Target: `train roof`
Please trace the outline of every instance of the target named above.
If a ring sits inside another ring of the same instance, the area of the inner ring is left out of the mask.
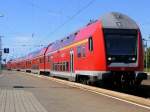
[[[32,52],[27,55],[27,59],[29,60],[34,58],[37,57],[43,56],[47,48],[48,47],[43,47],[45,48],[42,48],[39,50]]]
[[[103,28],[109,28],[124,29],[138,29],[138,24],[137,26],[136,22],[126,15],[122,14],[123,13],[113,12],[109,12],[111,13],[104,14],[104,15],[100,17],[100,21],[102,21],[102,24]]]
[[[86,26],[82,28],[78,31],[62,39],[56,41],[48,47],[48,52],[46,53],[52,52],[57,50],[74,42],[81,40],[85,38],[87,38],[92,35],[100,24],[101,23],[103,28],[104,28],[108,29],[106,28],[112,29],[110,28],[117,29],[138,29],[138,26],[134,20],[133,20],[129,17],[123,14],[116,12],[110,12],[106,14],[104,14],[104,15],[100,17],[101,18],[95,21],[89,21],[91,22],[86,25]]]
[[[72,41],[73,43],[78,32],[77,32],[75,33],[74,33],[66,37],[56,41],[52,43],[48,46],[47,52],[50,52],[55,51],[59,49],[72,43]]]
[[[45,47],[40,50],[40,52],[36,55],[39,56],[43,56],[45,54],[47,47]]]
[[[20,57],[15,59],[9,61],[7,61],[13,63],[11,62],[15,63],[14,62],[16,63],[20,61],[22,61],[23,58]]]
[[[71,44],[72,43],[76,42],[85,38],[87,38],[93,34],[93,33],[96,29],[99,22],[100,21],[94,21],[94,23],[92,24],[88,24],[86,27],[82,28],[78,31],[73,33],[68,36],[66,36],[66,37],[56,41],[50,44],[48,47],[47,53],[55,51],[63,47]]]

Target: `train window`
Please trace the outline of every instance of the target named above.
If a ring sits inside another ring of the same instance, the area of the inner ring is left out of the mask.
[[[54,70],[54,62],[52,65],[52,70]]]
[[[86,55],[86,50],[85,46],[82,46],[82,57],[85,57]]]
[[[110,55],[124,55],[128,56],[132,55],[136,55],[136,50],[137,52],[136,47],[137,49],[136,45],[137,41],[136,35],[125,35],[120,34],[116,35],[107,35],[105,36],[106,42],[107,54]]]
[[[60,70],[59,69],[59,65],[60,64],[56,63],[56,71]]]
[[[80,57],[81,57],[81,46],[78,46],[77,49],[77,56]]]
[[[48,62],[50,62],[50,56],[48,56]]]
[[[59,63],[59,71],[63,70],[62,69],[62,65],[63,64]]]
[[[57,68],[59,72],[61,69],[61,62],[60,64],[59,62],[57,67],[59,68]]]
[[[65,71],[68,71],[69,69],[68,70],[69,66],[68,62],[66,62],[65,65]]]
[[[89,46],[89,51],[93,51],[93,38],[91,37],[90,36],[88,40]]]
[[[68,71],[68,66],[69,68],[68,62],[63,62],[59,63],[53,63],[53,70],[56,71]]]
[[[54,71],[55,69],[55,64],[53,62],[53,67],[52,67]]]
[[[44,58],[42,58],[42,64],[44,62]]]
[[[59,71],[59,63],[56,63],[56,71]]]
[[[60,65],[59,70],[60,71],[62,71],[62,63],[59,63],[59,67]]]
[[[56,71],[56,64],[54,62],[54,71]]]
[[[63,71],[65,71],[65,63],[64,61],[62,67],[63,65],[62,70]]]
[[[57,64],[55,62],[55,69],[53,70],[57,71]]]
[[[44,58],[40,58],[40,63],[43,63],[44,62]]]

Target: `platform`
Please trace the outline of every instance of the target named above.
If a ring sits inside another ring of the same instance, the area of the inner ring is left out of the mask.
[[[29,92],[22,90],[17,90],[11,89],[13,90],[5,89],[0,89],[0,112],[48,112],[45,109],[39,102],[31,92]]]
[[[140,106],[134,105],[127,102],[123,102],[116,99],[86,91],[76,88],[61,84],[57,83],[56,82],[31,76],[20,72],[4,71],[0,76],[0,112],[101,112],[113,112],[111,111],[118,112],[149,112],[149,109],[144,108]]]

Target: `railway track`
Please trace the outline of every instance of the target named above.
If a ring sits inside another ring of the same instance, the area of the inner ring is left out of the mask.
[[[89,91],[96,94],[104,95],[104,96],[119,100],[120,101],[126,102],[131,104],[140,106],[141,107],[146,108],[150,110],[150,100],[149,98],[150,96],[144,96],[144,94],[140,93],[138,94],[135,92],[140,91],[141,91],[142,88],[147,91],[150,90],[150,89],[149,85],[147,89],[147,86],[142,86],[135,91],[121,90],[112,88],[102,87],[96,87],[82,84],[68,81],[56,78],[44,76],[42,75],[37,75],[30,73],[21,73],[25,75],[27,74],[32,76],[37,77],[48,80],[54,81],[58,83],[59,83],[73,87],[86,91]],[[142,91],[143,93],[146,91]]]

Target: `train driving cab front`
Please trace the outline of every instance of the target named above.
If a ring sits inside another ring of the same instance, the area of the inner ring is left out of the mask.
[[[116,29],[106,29],[104,30],[105,40],[105,44],[107,60],[107,64],[110,69],[112,68],[112,69],[117,67],[117,69],[116,70],[120,70],[122,68],[126,69],[132,67],[138,67],[138,54],[137,56],[138,48],[138,41],[137,30],[129,29],[122,29],[124,30]],[[118,69],[119,66],[121,68],[119,69]]]
[[[124,82],[130,84],[132,83],[133,84],[137,83],[140,84],[142,80],[147,79],[147,74],[143,72],[144,65],[143,62],[144,53],[143,50],[142,39],[139,28],[136,23],[132,19],[127,16],[120,13],[114,12],[104,15],[101,19],[103,27],[103,31],[105,46],[106,59],[107,71],[111,71],[109,73],[105,74],[104,73],[104,78],[114,79],[115,82],[119,83]]]

